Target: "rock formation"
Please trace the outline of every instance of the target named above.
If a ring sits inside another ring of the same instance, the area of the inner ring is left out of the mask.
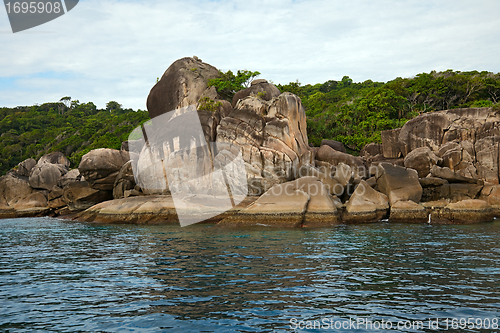
[[[208,80],[217,78],[219,74],[218,70],[214,67],[201,61],[200,59],[187,57],[175,61],[165,72],[157,84],[152,88],[147,100],[147,107],[151,118],[153,118],[176,109],[196,104],[207,89]]]
[[[46,155],[37,160],[27,159],[0,179],[0,218],[22,216],[57,215],[80,212],[76,218],[81,221],[111,223],[178,223],[183,215],[207,216],[206,222],[217,223],[218,227],[290,227],[295,228],[332,226],[341,223],[370,223],[386,219],[390,222],[437,223],[468,223],[489,221],[500,214],[499,160],[500,156],[500,112],[491,108],[456,109],[423,114],[409,121],[401,128],[381,132],[381,143],[372,143],[364,147],[358,156],[349,155],[341,142],[324,139],[319,147],[309,147],[305,110],[299,97],[290,93],[281,93],[276,86],[262,79],[253,81],[249,87],[236,93],[231,101],[223,100],[214,87],[208,87],[208,81],[220,75],[216,68],[195,57],[179,59],[170,66],[148,96],[147,105],[152,120],[135,130],[120,150],[96,149],[84,155],[77,169],[69,170],[69,160],[59,152]],[[230,195],[231,206],[218,212],[210,202],[219,204],[219,193]],[[175,202],[175,195],[183,194],[182,201]],[[211,199],[200,204],[198,198]]]

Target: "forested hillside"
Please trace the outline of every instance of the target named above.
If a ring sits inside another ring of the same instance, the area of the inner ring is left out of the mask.
[[[372,142],[380,142],[380,131],[400,127],[408,120],[422,113],[461,107],[469,107],[500,106],[500,75],[484,71],[461,72],[449,70],[444,72],[421,73],[412,78],[397,78],[386,83],[368,80],[361,83],[356,83],[346,75],[339,81],[331,80],[321,84],[311,85],[302,85],[298,82],[276,86],[283,92],[287,91],[297,94],[301,99],[306,111],[307,118],[309,142],[318,146],[322,139],[331,139],[343,142],[352,153],[356,153],[366,144]],[[148,111],[124,109],[118,103],[113,101],[108,103],[106,109],[97,109],[93,102],[82,103],[65,96],[58,102],[32,106],[0,109],[0,176],[26,158],[38,158],[49,152],[60,151],[69,157],[73,167],[77,167],[82,156],[92,149],[105,147],[119,149],[121,144],[135,127],[149,119]],[[221,92],[232,93],[245,87],[243,83],[260,73],[239,70],[237,75],[227,72],[212,83]]]
[[[365,144],[372,142],[380,142],[380,131],[400,127],[407,121],[421,113],[461,107],[477,107],[492,106],[500,102],[500,75],[484,71],[462,72],[449,70],[444,72],[421,73],[412,78],[397,78],[386,83],[367,81],[360,83],[354,83],[348,76],[344,76],[341,81],[328,81],[322,84],[310,85],[302,85],[298,82],[277,86],[282,92],[287,91],[297,94],[302,99],[308,118],[308,130],[309,142],[319,146],[322,139],[334,139],[342,142],[353,152],[359,151]]]
[[[120,149],[122,141],[127,140],[128,134],[137,126],[150,118],[147,111],[124,109],[116,101],[109,102],[106,109],[97,109],[92,102],[84,103],[65,97],[58,102],[32,106],[9,108],[0,108],[0,175],[4,174],[23,160],[31,157],[36,159],[47,153],[61,151],[70,159],[72,168],[77,167],[82,156],[92,149],[101,148],[111,148]]]

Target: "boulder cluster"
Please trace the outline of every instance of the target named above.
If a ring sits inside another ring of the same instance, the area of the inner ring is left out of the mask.
[[[127,170],[129,155],[127,151],[110,149],[95,149],[84,155],[78,168],[69,170],[70,162],[61,152],[55,152],[42,156],[37,162],[33,159],[26,159],[0,179],[0,217],[60,216],[82,211],[93,206],[98,203],[134,194],[135,186],[132,173]],[[136,190],[137,194],[141,193]]]
[[[208,82],[220,74],[216,68],[195,57],[177,60],[167,70],[151,91],[147,101],[148,109],[152,119],[186,107],[194,107],[200,121],[203,134],[194,139],[229,147],[225,154],[235,147],[240,151],[247,177],[248,197],[235,207],[207,221],[222,227],[270,226],[287,227],[320,227],[348,223],[366,223],[379,221],[421,223],[471,223],[491,220],[500,214],[499,160],[500,156],[500,112],[490,108],[457,109],[423,114],[407,122],[402,128],[382,132],[382,144],[372,143],[362,149],[359,156],[348,154],[342,143],[324,139],[319,148],[308,144],[306,114],[299,97],[290,93],[281,93],[273,84],[261,79],[253,81],[249,87],[236,93],[231,102],[224,100]],[[24,161],[0,180],[0,216],[62,215],[80,211],[76,220],[99,222],[160,223],[177,221],[175,205],[170,193],[175,190],[168,181],[164,160],[175,144],[161,138],[183,129],[179,119],[171,116],[169,125],[148,128],[148,142],[139,140],[124,142],[121,150],[99,149],[91,151],[83,157],[77,169],[69,170],[69,160],[60,153],[49,154],[36,161],[31,159]],[[180,172],[191,173],[211,166],[200,165],[191,170],[181,164],[176,166]],[[207,152],[198,149],[185,154],[183,158],[192,159]],[[211,177],[201,177],[195,185],[202,187],[213,181]]]

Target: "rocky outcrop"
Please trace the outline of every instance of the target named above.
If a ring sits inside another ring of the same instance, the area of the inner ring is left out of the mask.
[[[196,104],[207,88],[208,80],[219,77],[219,71],[214,67],[206,63],[195,57],[191,58],[187,57],[175,61],[165,72],[157,84],[151,90],[147,100],[147,107],[151,118],[153,118],[179,108],[185,107]]]
[[[500,216],[499,162],[500,156],[500,113],[492,108],[458,109],[423,114],[407,122],[402,128],[381,132],[382,144],[370,143],[363,148],[359,157],[348,154],[342,142],[324,139],[319,147],[309,147],[305,111],[299,97],[290,93],[281,93],[274,85],[264,80],[254,80],[248,88],[236,93],[232,102],[221,99],[215,87],[208,87],[208,81],[221,75],[217,69],[195,57],[180,59],[171,65],[150,92],[147,103],[152,120],[137,128],[119,150],[97,149],[85,155],[77,169],[69,170],[70,162],[61,152],[44,155],[38,162],[28,158],[0,179],[0,217],[56,215],[85,210],[77,216],[82,221],[110,223],[171,223],[190,224],[188,220],[218,223],[218,227],[322,227],[345,223],[366,223],[388,218],[390,222],[449,223],[469,223],[473,221],[488,221],[495,215]],[[229,200],[232,206],[218,207]]]
[[[269,102],[253,97],[248,97],[238,102],[235,108],[228,117],[223,118],[217,128],[217,143],[231,143],[241,147],[242,157],[245,164],[249,184],[254,194],[260,195],[276,184],[296,179],[296,173],[302,166],[313,163],[313,157],[307,139],[305,111],[298,97],[289,93],[285,93]]]
[[[499,167],[498,169],[500,134],[500,113],[490,108],[465,108],[426,113],[419,116],[409,121],[399,130],[383,131],[382,136],[383,148],[385,157],[395,157],[398,147],[405,157],[417,148],[426,147],[442,159],[441,166],[446,167],[460,175],[469,178],[480,179],[493,184],[499,184]]]

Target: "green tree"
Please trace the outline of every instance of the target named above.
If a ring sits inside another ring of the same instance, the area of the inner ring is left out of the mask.
[[[109,101],[106,105],[106,110],[109,112],[117,112],[121,110],[122,109],[122,105],[115,101]]]
[[[257,71],[254,72],[246,70],[238,70],[236,75],[230,70],[226,72],[219,71],[219,78],[208,80],[208,86],[214,86],[222,97],[228,101],[232,101],[234,94],[238,91],[248,87],[250,83],[256,76],[261,74]]]

